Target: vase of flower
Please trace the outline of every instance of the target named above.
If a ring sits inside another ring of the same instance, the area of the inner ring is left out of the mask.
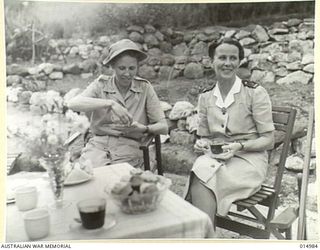
[[[78,116],[76,113],[69,111],[66,116],[62,114],[47,114],[42,117],[40,122],[31,123],[26,126],[23,131],[17,131],[15,135],[21,139],[21,143],[32,157],[39,159],[41,166],[47,170],[55,200],[54,205],[55,208],[64,207],[72,202],[64,201],[63,195],[65,172],[64,167],[69,160],[66,156],[68,149],[68,145],[66,144],[66,140],[72,133],[76,132],[83,133],[90,124],[86,116]]]
[[[64,201],[63,197],[64,185],[65,174],[64,173],[64,167],[65,155],[55,154],[53,155],[49,154],[42,158],[42,162],[48,173],[50,183],[54,196],[55,201],[53,205],[53,207],[57,208],[61,208],[66,206],[69,202]]]

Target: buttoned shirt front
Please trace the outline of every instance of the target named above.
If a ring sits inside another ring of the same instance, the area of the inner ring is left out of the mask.
[[[217,85],[211,90],[200,95],[198,104],[199,114],[199,119],[198,135],[203,136],[217,138],[221,138],[224,140],[231,141],[244,139],[255,139],[262,133],[273,131],[274,127],[272,117],[272,113],[271,102],[268,94],[265,89],[261,86],[255,88],[251,88],[243,85],[240,78],[236,77],[236,81],[223,102],[218,85]]]
[[[81,95],[87,97],[109,99],[114,101],[126,108],[133,118],[133,120],[145,125],[156,123],[165,119],[164,113],[161,109],[159,100],[151,84],[147,80],[137,77],[135,77],[125,97],[121,95],[116,85],[114,76],[108,76],[102,75],[88,86]],[[111,117],[111,113],[110,109],[99,109],[93,111],[88,114],[91,122],[91,130],[94,134],[101,135],[114,135],[118,136],[121,135],[121,128],[113,129],[114,123]],[[136,135],[132,135],[132,137],[136,137]],[[103,134],[100,133],[104,130]]]

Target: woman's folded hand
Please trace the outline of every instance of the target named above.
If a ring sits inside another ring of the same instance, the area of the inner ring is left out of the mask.
[[[204,139],[198,139],[195,143],[194,148],[196,152],[201,152],[206,153],[210,152],[210,144],[208,140]]]
[[[125,129],[122,129],[122,132],[125,134],[140,133],[144,133],[146,130],[146,126],[136,121],[132,122],[130,126]]]
[[[236,142],[232,142],[234,143],[229,143],[223,146],[222,147],[223,150],[226,151],[230,151],[234,153],[241,150],[242,147],[240,143]]]
[[[111,106],[111,112],[112,110],[111,118],[114,123],[120,122],[125,125],[131,125],[133,119],[131,115],[127,110],[127,109],[123,107],[118,103],[117,102],[113,102]]]
[[[234,156],[234,152],[230,151],[224,151],[223,153],[219,154],[211,154],[210,156],[215,159],[223,160],[227,160],[233,157]]]
[[[231,158],[235,155],[235,153],[241,149],[241,145],[238,143],[230,143],[222,146],[223,152],[224,153],[218,154],[212,154],[211,157],[217,159],[223,160],[227,160]]]

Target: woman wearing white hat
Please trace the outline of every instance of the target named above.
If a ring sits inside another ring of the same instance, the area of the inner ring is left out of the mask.
[[[104,65],[110,65],[114,73],[112,76],[101,75],[94,81],[79,95],[75,97],[68,102],[68,107],[75,111],[86,112],[90,119],[91,124],[90,129],[93,135],[82,151],[80,161],[90,160],[93,167],[97,167],[120,162],[127,162],[136,167],[141,167],[143,163],[142,153],[139,147],[142,139],[148,134],[167,134],[168,129],[164,114],[160,107],[160,102],[151,84],[147,80],[137,77],[139,62],[147,58],[147,55],[139,49],[135,43],[128,39],[123,39],[111,45],[109,49],[109,55],[103,62]]]

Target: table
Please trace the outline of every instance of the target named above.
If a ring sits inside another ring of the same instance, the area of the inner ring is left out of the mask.
[[[66,208],[62,211],[49,208],[51,224],[50,233],[47,237],[41,240],[47,241],[64,240],[115,239],[179,238],[209,238],[213,236],[213,227],[208,215],[193,206],[172,192],[167,191],[162,201],[156,210],[148,213],[133,215],[129,215],[120,211],[119,207],[107,198],[107,214],[114,216],[117,222],[115,226],[107,230],[84,230],[81,226],[76,224],[74,218],[79,216],[76,206],[77,201],[94,196],[108,197],[103,189],[107,186],[111,186],[120,179],[122,175],[128,174],[132,167],[126,163],[94,168],[94,177],[88,182],[76,185],[65,187],[64,194],[65,199],[72,202],[70,206]],[[15,182],[28,179],[29,183],[37,186],[39,193],[39,198],[37,207],[46,207],[48,203],[53,202],[53,195],[47,177],[46,173],[28,173],[24,172],[7,177],[8,184]],[[8,204],[6,212],[6,241],[10,242],[29,241],[24,230],[24,225],[22,216],[24,212],[19,211],[15,204]]]

